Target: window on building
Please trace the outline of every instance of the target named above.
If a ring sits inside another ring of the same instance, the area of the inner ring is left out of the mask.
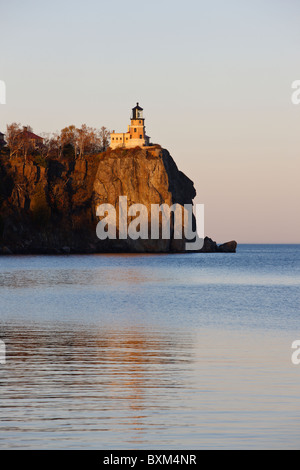
[[[142,139],[142,135],[140,135],[139,138]]]
[[[139,124],[141,124],[141,121],[139,121]]]
[[[114,137],[112,137],[112,141],[114,141]]]
[[[138,129],[134,128],[134,132],[137,132],[137,130]]]

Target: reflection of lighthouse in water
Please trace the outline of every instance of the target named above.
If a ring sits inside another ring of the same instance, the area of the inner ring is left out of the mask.
[[[149,425],[149,420],[153,421],[153,414],[150,409],[155,406],[156,411],[161,406],[162,413],[166,411],[166,405],[162,397],[165,389],[177,388],[181,385],[180,374],[174,375],[172,369],[177,362],[174,353],[180,341],[177,337],[173,340],[167,335],[157,331],[151,332],[138,328],[126,328],[114,332],[110,331],[106,336],[105,346],[102,345],[102,340],[98,341],[100,360],[104,367],[103,372],[108,371],[108,375],[104,378],[105,388],[109,388],[109,394],[112,402],[114,402],[115,418],[119,425],[136,432],[133,442],[143,441],[143,436]],[[175,376],[179,383],[173,380]],[[183,350],[179,346],[180,354]]]

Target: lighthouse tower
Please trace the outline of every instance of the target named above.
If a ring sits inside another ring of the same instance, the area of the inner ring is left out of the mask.
[[[146,135],[145,128],[145,120],[143,116],[143,108],[140,107],[138,102],[137,104],[132,110],[132,114],[130,119],[131,123],[128,127],[127,133],[116,133],[113,131],[110,135],[111,139],[110,148],[114,149],[119,147],[132,148],[139,146],[140,147],[148,146],[150,138]]]

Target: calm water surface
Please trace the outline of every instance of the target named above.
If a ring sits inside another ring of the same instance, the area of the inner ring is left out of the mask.
[[[0,366],[0,386],[1,400],[0,419],[0,448],[44,449],[51,448],[105,449],[190,448],[300,448],[300,367],[291,363],[291,343],[300,337],[300,245],[245,245],[239,247],[237,254],[40,256],[13,256],[0,258],[0,338],[6,342],[7,364]]]

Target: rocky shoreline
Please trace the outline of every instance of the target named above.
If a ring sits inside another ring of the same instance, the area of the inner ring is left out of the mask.
[[[101,253],[101,251],[98,251],[92,247],[88,249],[76,251],[72,248],[68,246],[64,246],[60,248],[36,248],[28,246],[12,248],[12,249],[7,246],[0,246],[0,256],[3,255],[57,255],[80,254],[92,254]],[[233,241],[218,245],[215,241],[205,236],[204,245],[202,249],[194,252],[203,253],[235,253],[237,246],[237,242]],[[119,251],[107,251],[104,253],[124,253],[124,251]]]

